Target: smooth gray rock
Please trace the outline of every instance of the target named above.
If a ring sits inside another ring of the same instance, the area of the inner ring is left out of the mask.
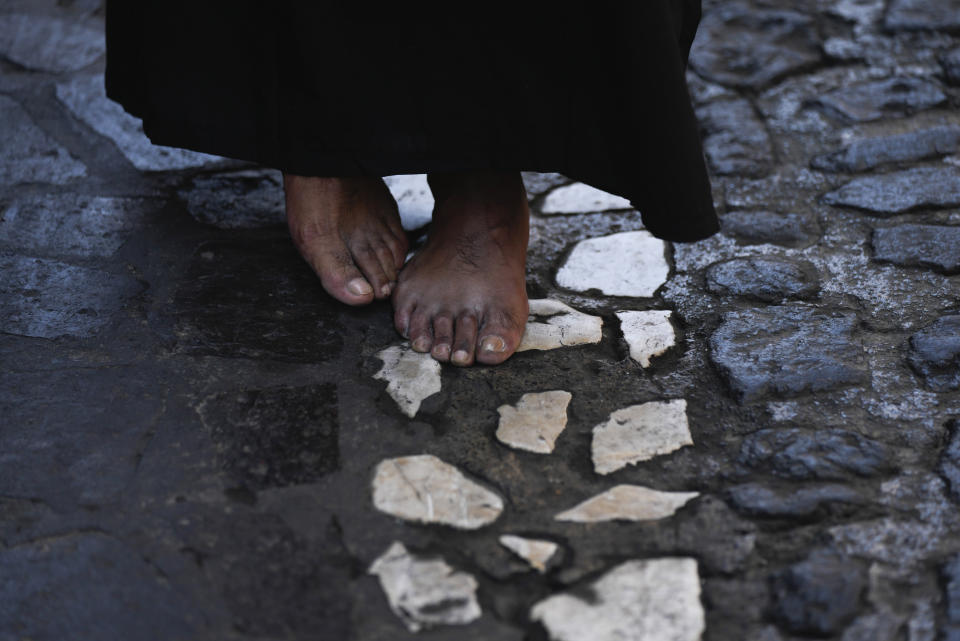
[[[939,469],[941,474],[946,480],[949,485],[950,494],[955,501],[960,503],[960,422],[952,421],[949,439],[941,454],[939,465]]]
[[[763,122],[757,117],[749,101],[742,99],[711,102],[698,108],[697,115],[701,127],[705,135],[704,142],[704,151],[711,167],[717,175],[742,175],[754,177],[765,175],[773,165],[773,151],[771,141]]]
[[[866,381],[868,377],[861,348],[854,340],[854,331],[858,322],[855,316],[847,313],[822,311],[808,306],[793,305],[760,309],[726,312],[722,323],[710,339],[711,355],[734,394],[742,402],[749,402],[767,395],[792,396],[815,391],[822,391]]]
[[[942,56],[940,61],[944,72],[944,76],[948,83],[955,86],[960,84],[960,46],[946,53]]]
[[[285,224],[285,205],[281,173],[274,170],[248,170],[195,176],[189,186],[179,190],[178,194],[185,201],[189,214],[201,223],[224,229],[252,229]]]
[[[933,225],[907,224],[894,227],[878,229],[873,232],[872,241],[874,257],[878,260],[904,266],[916,266],[932,268],[949,275],[960,273],[960,227]]]
[[[775,489],[759,483],[748,483],[729,488],[730,500],[736,509],[748,515],[773,518],[796,518],[809,517],[826,505],[834,503],[857,504],[865,503],[867,499],[851,487],[837,484],[809,485],[779,489]]]
[[[827,204],[861,209],[878,215],[894,215],[920,208],[944,208],[960,206],[960,168],[943,166],[939,167],[920,167],[887,174],[857,178],[838,189],[825,195],[824,200]]]
[[[133,278],[52,260],[13,255],[0,256],[0,273],[4,274],[0,282],[0,331],[18,335],[52,339],[66,335],[78,337],[92,336],[110,322],[112,316],[122,308],[127,300],[141,291],[144,287]]]
[[[823,429],[812,431],[795,428],[781,429],[764,429],[747,436],[742,443],[738,460],[740,464],[752,469],[768,469],[779,477],[801,480],[842,480],[854,475],[865,477],[873,477],[892,470],[890,459],[891,453],[885,445],[850,431],[835,429]]]
[[[813,158],[811,164],[815,169],[832,172],[860,172],[890,163],[911,162],[956,153],[960,146],[960,126],[952,125],[944,125],[895,135],[859,140],[852,143],[843,150]]]
[[[892,0],[885,17],[884,24],[885,28],[891,31],[912,30],[934,30],[951,31],[960,30],[960,0]]]
[[[952,315],[942,317],[929,326],[913,334],[910,338],[909,362],[912,368],[925,379],[928,387],[935,391],[942,392],[960,389],[960,315]]]
[[[87,171],[85,165],[72,157],[67,150],[52,140],[40,129],[34,123],[18,103],[0,94],[0,138],[3,142],[3,152],[0,156],[0,187],[22,183],[43,182],[61,184],[86,175]]]
[[[894,117],[899,117],[935,107],[946,101],[947,97],[934,81],[914,77],[905,76],[867,82],[834,90],[813,101],[831,115],[847,121],[865,122]]]
[[[811,17],[802,13],[787,10],[759,9],[738,3],[726,5],[716,4],[705,13],[692,49],[690,64],[696,72],[711,81],[730,86],[759,88],[787,75],[812,66],[821,60],[821,49],[817,41],[816,27]]]
[[[768,302],[777,302],[788,298],[805,299],[815,296],[819,288],[819,281],[816,268],[807,261],[794,261],[782,257],[760,257],[738,258],[712,265],[706,272],[707,289],[713,293],[725,296],[742,296]]]
[[[732,236],[747,244],[757,244],[770,243],[790,247],[807,246],[816,241],[820,233],[819,225],[811,217],[792,212],[785,213],[769,211],[737,210],[725,214],[720,218],[721,230],[725,235]]]
[[[867,585],[865,569],[860,564],[846,558],[823,552],[815,552],[805,560],[772,576],[773,608],[775,617],[792,633],[809,635],[828,636],[840,633],[855,617],[861,605],[861,599]]]
[[[28,69],[58,73],[76,71],[89,65],[105,53],[106,46],[103,33],[86,26],[58,18],[41,15],[11,14],[0,16],[0,55]]]

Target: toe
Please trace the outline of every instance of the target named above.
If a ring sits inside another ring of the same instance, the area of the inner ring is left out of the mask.
[[[431,354],[434,359],[443,362],[449,361],[451,356],[454,332],[454,323],[452,315],[447,313],[441,313],[434,317],[433,322],[433,343]]]
[[[383,272],[388,281],[385,289],[381,292],[385,297],[390,295],[395,288],[398,272],[393,254],[387,245],[381,242],[376,245],[374,250]]]
[[[463,366],[471,365],[474,361],[478,324],[476,317],[471,314],[462,314],[457,318],[453,345],[453,351],[451,355],[451,362],[456,365]]]
[[[409,332],[412,350],[423,353],[430,352],[433,343],[430,318],[427,314],[415,309],[410,319]]]
[[[486,316],[479,337],[477,348],[476,360],[481,363],[493,365],[501,363],[511,356],[516,350],[521,340],[524,326],[511,315],[504,312],[495,312]]]
[[[337,246],[320,248],[313,244],[300,247],[301,253],[319,276],[323,287],[330,295],[344,303],[352,305],[363,305],[371,302],[374,297],[374,291],[370,283],[358,269],[346,247],[341,244]]]
[[[389,285],[394,281],[388,277],[381,264],[377,251],[371,244],[365,242],[351,247],[351,253],[358,267],[367,281],[372,287],[373,295],[377,298],[388,298],[392,289]]]
[[[396,294],[394,297],[394,323],[396,331],[405,339],[410,339],[410,332],[409,332],[413,308],[413,304],[405,304],[398,301]]]

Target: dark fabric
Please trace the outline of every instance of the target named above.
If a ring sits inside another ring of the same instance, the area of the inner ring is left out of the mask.
[[[687,56],[700,18],[700,0],[630,0],[567,5],[539,0],[509,3],[496,0],[462,8],[421,3],[368,4],[241,0],[109,0],[107,4],[107,94],[144,121],[144,129],[153,142],[253,161],[300,175],[384,175],[488,168],[557,172],[629,199],[642,214],[645,226],[658,237],[681,241],[697,240],[716,232],[717,224],[698,131],[684,79]]]

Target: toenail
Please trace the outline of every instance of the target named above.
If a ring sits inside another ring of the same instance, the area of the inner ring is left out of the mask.
[[[445,358],[449,357],[451,347],[448,345],[442,344],[434,347],[434,351],[436,356],[440,358]]]
[[[502,338],[495,336],[488,336],[481,341],[481,350],[488,352],[502,352],[506,350],[506,345]]]
[[[430,342],[428,338],[421,336],[414,340],[412,344],[412,348],[416,351],[421,352],[427,352],[430,348]]]
[[[458,350],[453,353],[451,360],[458,364],[466,364],[469,360],[469,355],[467,351],[463,350]]]
[[[346,285],[349,292],[355,295],[362,296],[372,293],[372,288],[368,282],[361,278],[355,278]]]
[[[393,285],[392,283],[388,283],[381,288],[381,294],[384,296],[389,296],[391,293],[393,289]]]

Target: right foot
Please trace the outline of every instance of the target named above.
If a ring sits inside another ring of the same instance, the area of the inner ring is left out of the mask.
[[[292,239],[303,257],[318,275],[324,288],[331,296],[349,305],[361,305],[390,297],[408,250],[407,236],[401,226],[397,205],[382,179],[373,177],[308,177],[284,174],[287,220]]]

